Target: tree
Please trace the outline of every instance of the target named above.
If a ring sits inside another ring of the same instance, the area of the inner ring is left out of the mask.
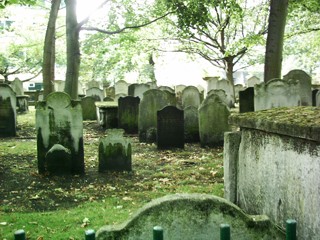
[[[275,78],[281,78],[282,58],[283,45],[284,39],[284,35],[288,6],[288,0],[271,0],[270,7],[269,23],[268,28],[268,33],[266,47],[265,62],[264,77],[264,81],[267,82]]]
[[[56,0],[51,2],[51,8],[44,42],[43,57],[43,72],[42,70],[43,76],[43,83],[44,93],[43,91],[44,98],[50,93],[54,91],[55,70],[55,64],[56,54],[55,56],[56,50],[55,36],[56,30],[56,22],[61,1],[62,0]]]
[[[247,1],[240,1],[232,0],[228,1],[190,0],[184,1],[180,0],[176,1],[165,0],[165,6],[171,10],[175,11],[176,19],[172,18],[172,24],[177,26],[179,32],[177,38],[183,43],[177,51],[199,55],[217,67],[224,69],[228,80],[233,84],[233,74],[236,70],[235,65],[240,63],[253,46],[264,43],[264,36],[266,32],[267,6],[266,1],[261,1],[257,3],[249,5]],[[259,21],[255,21],[256,15],[259,15]]]
[[[22,5],[35,5],[37,1],[38,0],[4,0],[0,1],[0,9],[4,8],[9,5],[19,4]]]

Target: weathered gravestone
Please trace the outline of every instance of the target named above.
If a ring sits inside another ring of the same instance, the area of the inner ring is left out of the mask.
[[[28,101],[30,97],[29,96],[24,94],[23,83],[20,79],[16,78],[11,82],[10,86],[14,92],[15,92],[16,96],[17,112],[20,113],[24,113],[28,112],[29,108],[29,106]]]
[[[162,91],[157,89],[150,89],[144,93],[143,99],[140,103],[139,108],[139,116],[138,120],[139,124],[139,142],[156,142],[157,115],[157,112],[166,106],[176,106],[176,101],[175,96],[166,91]]]
[[[227,98],[227,104],[230,108],[233,107],[234,107],[235,99],[233,90],[233,86],[229,80],[225,79],[222,79],[217,82],[217,89],[221,89],[225,91]]]
[[[239,92],[239,111],[240,113],[249,112],[253,112],[254,110],[254,89],[253,87],[249,87],[244,90]]]
[[[120,80],[116,82],[115,85],[115,95],[122,94],[124,94],[126,97],[128,94],[128,84],[127,82],[123,80]]]
[[[118,126],[118,102],[114,102],[108,101],[110,102],[95,102],[95,106],[96,104],[98,122],[102,128],[107,129],[117,128]]]
[[[249,215],[232,203],[222,198],[207,194],[176,194],[174,195],[168,195],[154,200],[140,209],[126,221],[118,225],[110,225],[104,226],[97,231],[96,238],[100,240],[128,239],[137,240],[143,240],[154,239],[152,229],[156,226],[161,226],[163,229],[163,239],[168,240],[197,240],[228,239],[226,238],[220,238],[220,230],[221,224],[229,224],[231,227],[231,233],[232,239],[239,240],[281,240],[285,239],[284,233],[275,226],[266,215]]]
[[[286,81],[279,79],[273,79],[268,82],[255,85],[254,90],[254,107],[255,111],[273,108],[282,107],[288,107],[299,106],[301,105],[300,90],[300,84],[298,80],[290,79]]]
[[[183,109],[189,106],[193,106],[198,108],[200,106],[201,100],[200,94],[198,88],[197,88],[193,86],[187,86],[187,87],[183,89],[181,98],[182,102],[182,107]]]
[[[164,91],[164,90],[168,91],[172,93],[175,93],[175,90],[172,88],[168,86],[159,86],[158,89]]]
[[[202,78],[207,82],[207,93],[211,91],[209,90],[217,89],[217,84],[220,78],[218,77],[204,77],[206,78]]]
[[[86,90],[86,96],[91,96],[95,98],[97,102],[98,101],[102,101],[104,97],[104,93],[102,89],[95,87],[93,87]]]
[[[63,92],[55,92],[48,95],[46,101],[38,102],[36,106],[36,116],[37,146],[38,170],[40,174],[48,173],[53,175],[66,174],[84,174],[84,159],[83,136],[82,110],[80,101],[71,100],[69,95]]]
[[[167,106],[157,112],[157,145],[158,149],[182,148],[184,148],[184,115],[183,110],[179,110],[179,109],[173,106]]]
[[[301,106],[311,106],[312,104],[312,94],[311,77],[305,72],[301,70],[291,70],[291,71],[284,76],[283,75],[283,80],[286,81],[291,79],[296,80],[298,80],[300,84],[299,93],[301,100]]]
[[[184,134],[185,142],[199,142],[200,138],[199,137],[199,125],[198,108],[193,106],[189,106],[185,108],[184,109]]]
[[[132,155],[131,144],[129,140],[123,137],[123,129],[109,129],[107,137],[100,140],[99,147],[99,172],[114,171],[132,171]]]
[[[125,133],[134,134],[138,133],[138,124],[139,108],[140,98],[138,97],[126,96],[128,97],[120,97],[118,101],[118,127],[124,129]]]
[[[104,89],[105,95],[107,97],[109,97],[113,99],[115,98],[115,88],[113,87],[108,87]]]
[[[252,76],[248,79],[247,80],[247,84],[246,82],[247,87],[254,87],[256,84],[260,84],[261,82],[261,81],[258,77],[254,76]]]
[[[222,89],[214,89],[210,90],[207,94],[207,98],[208,97],[212,95],[216,95],[219,96],[219,97],[222,101],[223,102],[228,106],[228,101],[227,96],[224,90]]]
[[[213,94],[208,96],[201,105],[199,109],[199,127],[200,141],[201,147],[209,146],[210,147],[219,146],[223,145],[224,136],[224,132],[230,131],[230,126],[228,123],[228,118],[230,114],[230,111],[227,105],[222,101],[218,95]]]
[[[99,82],[95,80],[90,80],[92,81],[87,82],[86,87],[87,85],[87,89],[94,88],[100,88],[100,82]]]
[[[81,102],[82,112],[83,120],[97,120],[97,116],[96,105],[95,106],[96,99],[92,96],[88,96],[83,98],[82,97]]]
[[[11,137],[16,135],[16,96],[14,92],[11,87],[7,84],[0,84],[0,136],[3,137]]]
[[[129,95],[135,97],[139,97],[141,101],[143,99],[143,95],[147,90],[151,89],[150,85],[146,84],[132,84],[130,85],[129,86]]]

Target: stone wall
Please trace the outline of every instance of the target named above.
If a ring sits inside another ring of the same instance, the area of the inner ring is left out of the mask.
[[[320,205],[320,164],[319,160],[320,150],[320,109],[313,107],[296,107],[290,108],[273,109],[251,113],[238,114],[230,116],[229,123],[240,126],[241,132],[225,133],[224,162],[225,178],[225,197],[250,214],[265,214],[275,223],[284,227],[286,219],[296,219],[298,239],[317,239],[320,231],[320,218],[318,212]]]

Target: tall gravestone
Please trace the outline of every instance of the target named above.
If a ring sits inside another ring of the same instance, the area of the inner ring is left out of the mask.
[[[118,127],[124,129],[125,133],[134,134],[138,133],[138,124],[139,108],[140,98],[138,97],[127,96],[125,97],[120,97],[118,101]]]
[[[81,102],[82,112],[83,120],[97,120],[97,115],[96,104],[95,106],[96,99],[92,96],[88,96],[83,98],[82,97]]]
[[[173,106],[167,106],[157,112],[157,145],[158,149],[182,148],[184,148],[184,115],[183,110],[179,110],[179,109]]]
[[[108,135],[104,138],[100,140],[99,147],[99,172],[114,171],[132,171],[132,150],[130,141],[126,138],[123,137],[123,131],[116,129],[108,129]]]
[[[185,108],[184,109],[184,134],[185,142],[199,142],[200,138],[199,137],[199,122],[198,111],[198,107],[193,106],[189,106]]]
[[[36,116],[37,146],[38,170],[40,174],[48,173],[54,175],[67,174],[84,174],[84,159],[83,136],[83,127],[81,103],[78,101],[71,100],[70,96],[63,92],[55,92],[48,95],[45,101],[38,102],[36,106]]]
[[[231,130],[230,126],[228,123],[228,118],[230,114],[230,111],[227,105],[221,100],[219,96],[213,94],[208,96],[201,105],[199,109],[199,127],[200,141],[201,147],[209,146],[208,147],[222,146],[224,138],[224,133]]]
[[[301,104],[299,105],[306,106],[312,106],[312,94],[311,77],[305,72],[301,70],[292,70],[286,74],[283,78],[284,81],[292,79],[294,80],[298,80],[300,84],[299,93],[301,100]]]
[[[300,90],[300,84],[298,80],[290,79],[286,81],[279,79],[273,79],[268,82],[255,85],[254,90],[254,107],[255,111],[273,108],[282,107],[288,107],[299,106],[301,105]]]
[[[249,87],[244,90],[239,92],[239,112],[242,113],[249,112],[253,112],[254,110],[254,89],[253,87]]]
[[[176,106],[176,100],[174,95],[168,93],[170,92],[163,91],[156,89],[150,89],[144,93],[143,99],[140,103],[139,108],[139,116],[138,120],[139,124],[139,142],[155,142],[156,140],[157,116],[157,112],[166,106]]]
[[[86,90],[86,96],[90,96],[95,98],[97,102],[98,101],[102,101],[104,97],[104,93],[102,89],[95,87],[93,87]]]
[[[200,94],[198,88],[197,88],[193,86],[187,86],[187,87],[183,89],[181,98],[182,102],[182,107],[183,109],[189,106],[199,107],[200,106],[201,100]]]
[[[3,137],[12,137],[16,135],[16,97],[15,93],[12,89],[8,84],[0,84],[0,136]]]

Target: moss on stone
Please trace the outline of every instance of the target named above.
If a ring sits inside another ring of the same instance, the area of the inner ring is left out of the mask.
[[[265,110],[260,111],[243,113],[239,114],[233,113],[229,118],[229,123],[235,125],[239,126],[242,128],[250,128],[275,133],[317,141],[320,141],[320,108],[316,107],[310,107],[301,106],[297,107],[292,107],[276,108]]]

